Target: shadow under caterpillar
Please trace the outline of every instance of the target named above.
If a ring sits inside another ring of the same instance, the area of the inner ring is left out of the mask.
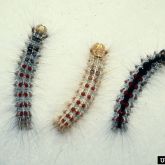
[[[126,131],[127,130],[128,116],[130,115],[131,109],[133,106],[134,101],[137,99],[138,95],[142,90],[144,86],[147,82],[151,75],[155,73],[155,71],[163,65],[165,64],[165,50],[163,50],[158,53],[154,53],[154,55],[153,57],[149,57],[145,60],[141,60],[141,64],[139,66],[135,66],[135,70],[131,72],[130,71],[130,76],[125,82],[124,87],[120,90],[120,94],[117,99],[114,108],[114,115],[112,119],[112,130],[116,131],[118,130],[122,131]]]
[[[58,119],[54,121],[54,125],[58,128],[58,130],[62,132],[73,125],[76,121],[80,119],[85,112],[86,112],[93,101],[96,93],[100,84],[102,78],[105,60],[105,55],[108,53],[103,44],[97,43],[93,45],[93,46],[90,50],[91,53],[89,58],[86,71],[84,75],[81,83],[79,88],[76,93],[75,97],[73,97],[73,99],[64,110],[62,115],[58,117]]]
[[[15,90],[16,113],[18,128],[23,129],[23,128],[28,129],[32,128],[31,127],[31,116],[32,118],[31,111],[31,103],[33,80],[34,74],[37,68],[38,60],[39,56],[40,57],[39,53],[44,39],[47,38],[47,30],[45,26],[41,25],[37,25],[37,26],[32,28],[32,33],[27,44],[27,48],[23,51],[23,55],[19,58],[21,59],[18,65],[15,78]]]

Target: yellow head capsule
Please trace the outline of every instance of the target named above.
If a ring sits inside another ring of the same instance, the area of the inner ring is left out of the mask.
[[[105,48],[105,46],[104,45],[100,43],[97,43],[93,45],[90,50],[91,54],[97,57],[101,58],[107,54],[108,52]]]
[[[47,32],[47,28],[44,26],[40,24],[41,25],[37,25],[35,28],[35,31],[38,33],[42,34],[46,34]]]

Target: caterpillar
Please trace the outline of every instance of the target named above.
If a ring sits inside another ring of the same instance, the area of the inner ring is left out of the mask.
[[[27,46],[22,55],[20,58],[20,62],[18,62],[18,66],[15,75],[15,88],[14,88],[16,107],[16,115],[18,128],[23,129],[31,129],[31,120],[32,114],[31,116],[32,94],[32,90],[34,74],[37,68],[38,60],[40,56],[39,53],[44,39],[47,38],[47,29],[45,26],[41,25],[37,25],[37,26],[32,28],[32,33],[30,37],[29,35],[29,41],[27,42]]]
[[[124,87],[120,90],[120,93],[116,100],[116,103],[114,107],[114,115],[112,119],[112,130],[116,131],[118,130],[122,131],[126,131],[127,130],[128,116],[130,115],[131,109],[133,106],[134,101],[136,100],[139,94],[142,90],[145,85],[146,85],[148,80],[151,76],[151,75],[155,73],[155,71],[163,65],[165,64],[165,50],[162,50],[158,53],[154,53],[154,55],[152,56],[147,56],[147,59],[145,60],[141,59],[141,64],[135,66],[135,70],[130,72],[130,77],[126,80],[125,81]]]
[[[70,128],[75,122],[79,120],[88,109],[94,99],[99,86],[103,75],[103,72],[105,60],[105,56],[108,52],[103,44],[99,43],[97,43],[93,45],[90,50],[90,54],[86,70],[82,80],[80,84],[80,86],[72,100],[64,110],[62,114],[62,115],[59,116],[57,120],[54,121],[54,126],[58,128],[58,130],[62,132],[68,128]]]

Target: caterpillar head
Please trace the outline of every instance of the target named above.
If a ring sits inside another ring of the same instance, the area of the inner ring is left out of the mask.
[[[90,51],[93,56],[101,58],[105,56],[108,52],[105,47],[102,43],[98,43],[94,44],[91,48]]]
[[[46,26],[44,26],[41,24],[40,24],[35,27],[33,27],[32,31],[37,34],[41,36],[43,37],[41,38],[46,38],[47,36],[47,30]]]
[[[164,48],[161,52],[160,50],[160,54],[165,56],[165,52]]]
[[[37,33],[44,34],[48,33],[47,32],[47,28],[44,26],[40,24],[41,25],[37,25],[35,29]]]
[[[159,54],[161,55],[161,59],[164,65],[165,63],[165,50],[163,50],[165,49],[161,50]]]

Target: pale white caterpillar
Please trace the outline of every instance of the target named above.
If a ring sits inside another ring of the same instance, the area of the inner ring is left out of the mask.
[[[80,86],[72,100],[68,105],[63,112],[61,116],[59,116],[57,120],[56,119],[54,123],[56,128],[57,126],[58,128],[58,130],[62,131],[72,126],[73,124],[74,123],[81,118],[84,113],[86,112],[93,101],[94,99],[102,78],[105,60],[105,55],[108,53],[103,44],[97,43],[93,45],[93,46],[90,50],[91,53],[89,58],[86,71],[84,75],[81,83]]]
[[[18,128],[23,129],[23,128],[30,129],[31,127],[31,113],[32,89],[33,83],[32,85],[34,74],[36,70],[38,62],[39,54],[42,44],[43,40],[47,37],[47,30],[45,26],[41,25],[37,25],[36,27],[32,28],[32,33],[27,44],[27,46],[26,50],[24,50],[17,68],[15,79],[15,91],[14,89],[15,95],[16,109],[16,113]]]

